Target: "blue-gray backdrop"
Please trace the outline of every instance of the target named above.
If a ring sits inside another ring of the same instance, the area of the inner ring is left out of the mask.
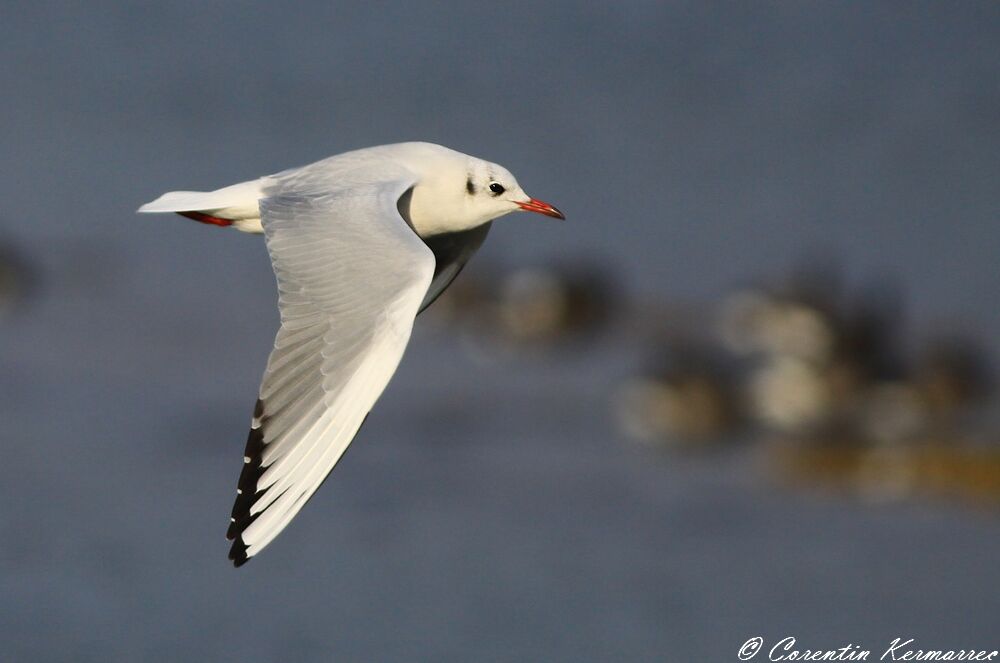
[[[613,383],[628,372],[629,347],[517,358],[487,366],[465,358],[454,337],[420,324],[400,371],[335,476],[267,552],[237,572],[227,563],[224,538],[250,408],[277,321],[272,277],[261,239],[165,217],[136,217],[133,210],[168,189],[214,188],[360,146],[413,139],[434,141],[506,164],[533,194],[557,204],[571,219],[563,225],[517,216],[498,222],[480,258],[517,265],[584,255],[619,269],[623,288],[647,298],[710,300],[748,277],[779,272],[814,251],[841,258],[849,279],[893,274],[908,293],[910,330],[965,328],[999,350],[1000,5],[993,3],[413,3],[175,3],[8,2],[0,12],[0,239],[34,265],[33,299],[0,321],[0,643],[4,660],[203,661],[656,661],[733,660],[746,638],[792,635],[811,648],[862,644],[874,650],[898,635],[935,647],[998,647],[1000,523],[994,513],[921,502],[877,507],[769,489],[743,452],[702,459],[663,457],[622,444],[605,404]]]

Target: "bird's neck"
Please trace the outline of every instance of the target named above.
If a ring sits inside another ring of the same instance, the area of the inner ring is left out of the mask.
[[[422,184],[409,189],[400,199],[397,205],[402,216],[418,236],[424,239],[435,236],[471,230],[488,222],[491,218],[479,218],[473,213],[461,192],[454,193],[440,187]]]

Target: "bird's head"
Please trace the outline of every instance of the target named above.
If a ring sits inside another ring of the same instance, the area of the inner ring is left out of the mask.
[[[410,208],[410,220],[415,230],[422,236],[469,230],[511,212],[528,211],[559,219],[566,219],[554,206],[527,195],[512,174],[502,166],[453,151],[447,151],[421,163],[422,176],[413,189]]]

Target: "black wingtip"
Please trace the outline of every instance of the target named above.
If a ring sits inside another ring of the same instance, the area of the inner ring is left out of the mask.
[[[243,541],[241,536],[234,541],[229,553],[229,559],[233,561],[234,567],[238,568],[245,564],[250,558],[247,554],[248,546]]]
[[[258,427],[250,429],[244,451],[244,462],[237,485],[238,493],[231,514],[232,520],[226,537],[231,540],[249,524],[250,509],[256,498],[257,490],[257,483],[264,471],[262,464],[262,455],[264,448],[263,426],[258,422]],[[258,399],[254,412],[254,417],[259,420],[263,414],[263,403]]]
[[[257,483],[264,470],[261,464],[261,457],[264,447],[262,424],[260,420],[264,414],[264,404],[259,398],[255,405],[253,417],[257,420],[257,428],[251,428],[248,435],[244,456],[244,462],[238,483],[238,494],[232,510],[230,523],[226,533],[226,539],[233,542],[228,558],[238,567],[246,563],[249,558],[246,552],[248,547],[242,539],[242,533],[260,514],[251,515],[250,510],[258,495]]]

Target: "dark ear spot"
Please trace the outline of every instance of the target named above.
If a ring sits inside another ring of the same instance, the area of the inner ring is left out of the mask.
[[[466,184],[466,190],[469,195],[475,195],[476,189],[471,176],[468,176]]]
[[[410,209],[413,187],[411,187],[404,192],[397,201],[397,209],[400,215],[407,224],[413,229],[413,226],[410,217]]]

